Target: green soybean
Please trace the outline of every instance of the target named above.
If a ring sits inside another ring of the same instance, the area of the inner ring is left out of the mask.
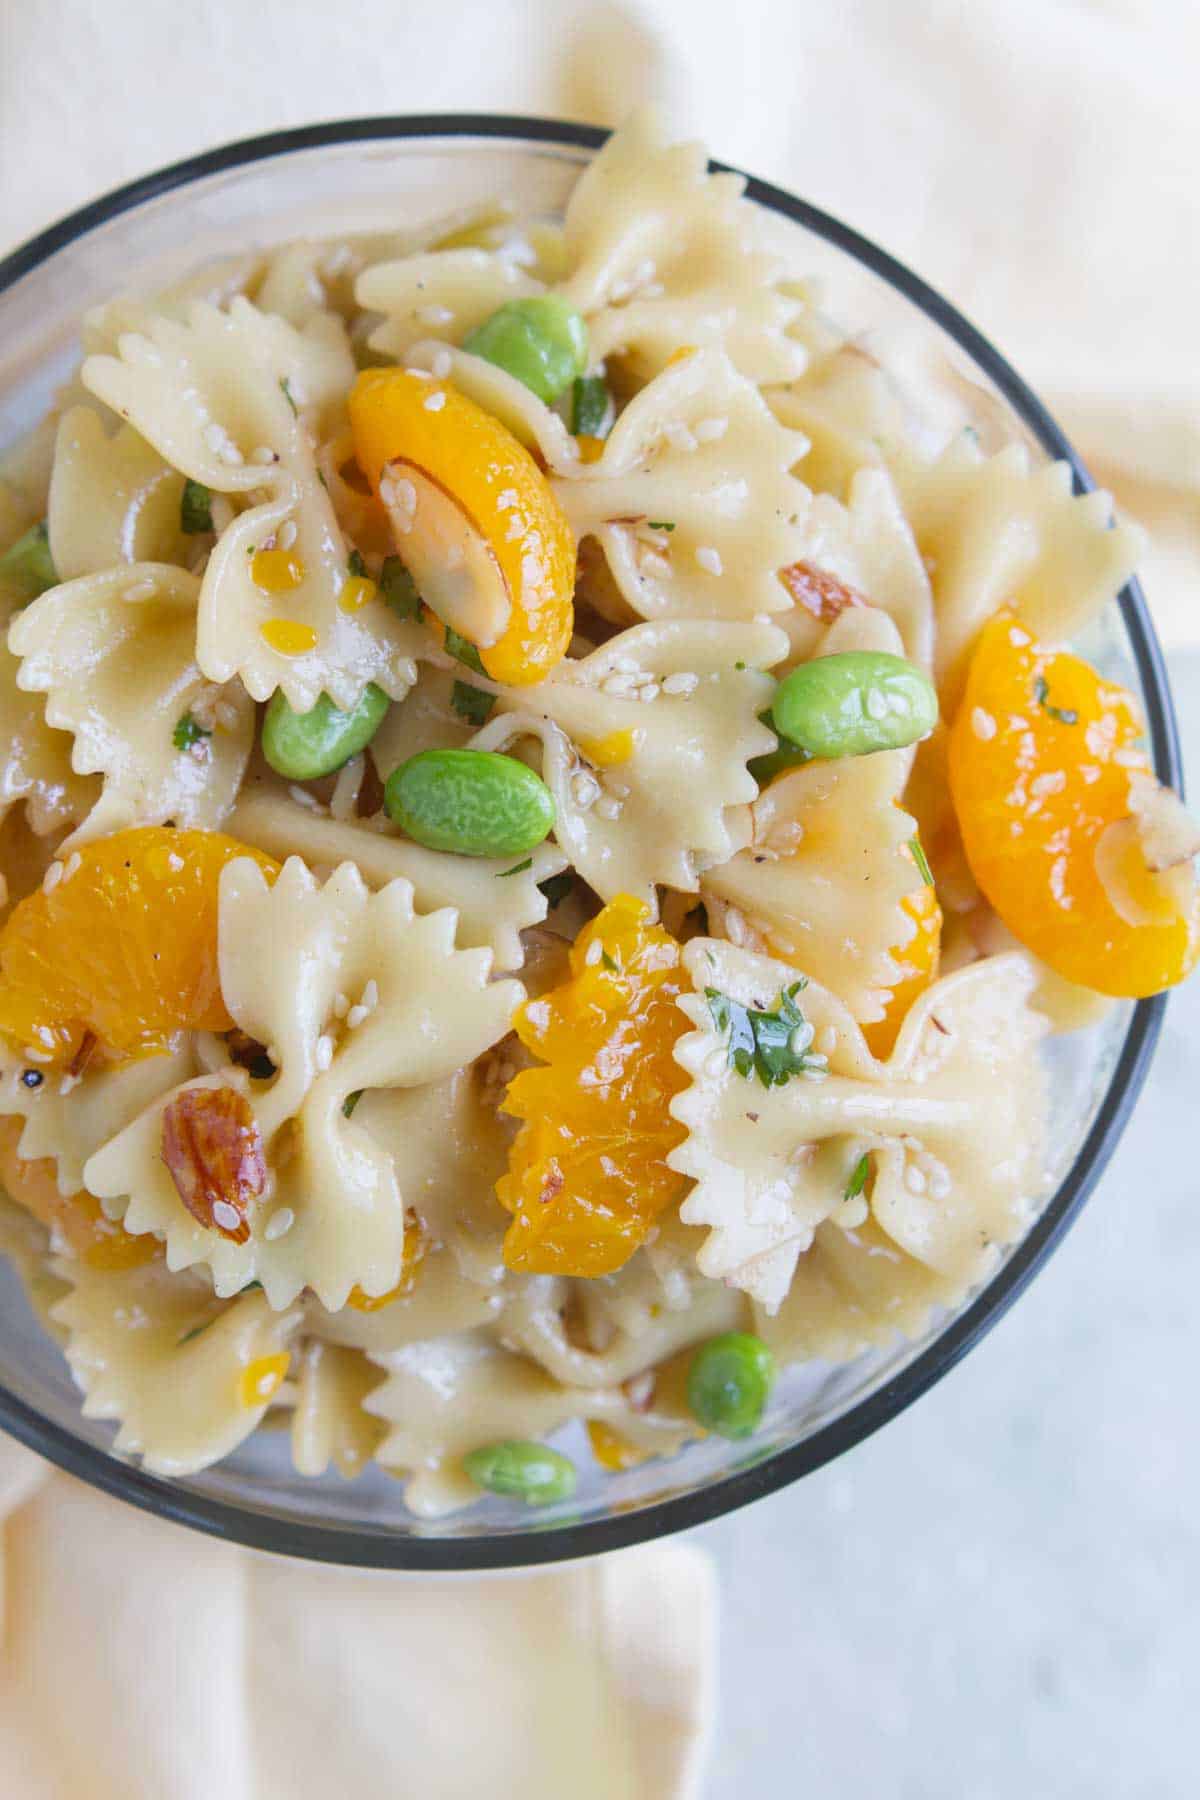
[[[370,742],[389,707],[388,696],[372,682],[365,688],[357,705],[351,711],[340,711],[324,693],[308,713],[297,713],[288,705],[281,690],[275,692],[267,708],[262,731],[262,748],[267,761],[277,772],[291,780],[310,780],[336,771]]]
[[[884,652],[854,651],[819,657],[797,667],[780,683],[771,705],[771,721],[781,737],[819,759],[840,758],[904,747],[928,735],[938,720],[937,693],[925,672],[905,659]]]
[[[526,764],[500,753],[462,749],[435,749],[419,752],[393,771],[385,787],[385,806],[389,816],[411,837],[428,848],[477,857],[507,857],[524,855],[544,840],[555,824],[555,806],[549,789]]]
[[[546,404],[553,402],[586,368],[588,353],[587,325],[578,310],[556,295],[545,295],[507,302],[465,338],[463,348],[513,375]]]
[[[687,1401],[695,1419],[707,1430],[734,1440],[750,1435],[759,1424],[776,1376],[775,1360],[769,1347],[755,1335],[734,1332],[713,1338],[697,1349],[688,1368]]]
[[[0,585],[6,585],[17,592],[21,604],[27,603],[58,583],[59,579],[51,557],[47,524],[44,520],[29,528],[0,558]]]
[[[560,1453],[538,1442],[510,1440],[496,1443],[470,1452],[463,1459],[463,1467],[472,1481],[489,1492],[522,1500],[531,1505],[543,1505],[571,1497],[575,1492],[577,1476],[574,1465]]]

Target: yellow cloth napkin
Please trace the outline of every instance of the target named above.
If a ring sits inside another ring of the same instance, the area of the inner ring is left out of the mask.
[[[358,1800],[510,1800],[681,1800],[698,1794],[713,1707],[714,1604],[712,1567],[705,1553],[684,1545],[645,1548],[546,1573],[441,1580],[322,1568],[251,1553],[156,1521],[59,1474],[9,1440],[0,1439],[0,1535],[4,1604],[0,1650],[0,1793],[8,1800],[283,1800],[353,1796]]]

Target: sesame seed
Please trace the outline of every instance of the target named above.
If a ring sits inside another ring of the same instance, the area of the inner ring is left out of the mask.
[[[255,464],[266,465],[272,464],[277,460],[275,452],[268,446],[259,446],[252,452],[251,459]]]
[[[325,810],[312,794],[296,784],[291,784],[288,791],[290,796],[293,801],[311,811],[321,813]]]
[[[349,1009],[346,1019],[348,1029],[353,1030],[363,1023],[369,1015],[369,1010],[361,1004],[357,1004]]]
[[[571,793],[573,801],[580,810],[587,810],[596,800],[600,792],[599,784],[596,779],[585,771],[580,771],[571,777]]]
[[[638,691],[637,698],[643,702],[651,702],[657,698],[660,690],[657,682],[651,681],[642,685]]]
[[[600,962],[604,950],[598,937],[590,943],[585,954],[585,965],[594,966]]]
[[[80,853],[76,851],[71,854],[66,863],[63,870],[63,882],[69,881],[79,868],[82,860]]]
[[[693,673],[683,672],[678,672],[667,677],[662,683],[662,691],[669,695],[689,695],[696,690],[699,684],[699,677]]]
[[[295,544],[298,534],[297,526],[294,520],[287,519],[280,528],[277,535],[277,543],[279,548],[285,550],[289,549]]]
[[[235,444],[231,442],[225,442],[217,453],[220,460],[229,467],[241,466],[244,460],[242,454]]]
[[[57,887],[63,876],[64,868],[62,863],[56,860],[51,862],[44,874],[42,885],[43,892],[48,895]]]
[[[212,1207],[213,1224],[224,1231],[235,1231],[241,1226],[242,1221],[235,1207],[223,1200],[217,1200]]]
[[[282,1207],[272,1214],[264,1229],[264,1238],[269,1241],[274,1241],[287,1234],[293,1226],[295,1219],[295,1212],[289,1207]]]
[[[318,1038],[315,1050],[315,1061],[318,1069],[323,1072],[328,1070],[333,1062],[334,1046],[332,1038],[326,1034]]]
[[[985,741],[995,738],[997,726],[995,719],[981,707],[977,706],[972,709],[971,720],[972,733],[978,738]]]
[[[333,1007],[335,1015],[338,1019],[345,1018],[350,1008],[349,998],[343,993],[339,991],[334,998]]]
[[[436,412],[444,408],[446,401],[446,396],[444,392],[438,391],[427,396],[423,403],[425,410]]]
[[[717,550],[710,546],[699,546],[695,552],[695,559],[698,565],[707,572],[715,576],[723,574],[723,566],[721,558]]]
[[[372,977],[366,984],[363,991],[361,1004],[370,1012],[378,1006],[379,992],[377,981]]]

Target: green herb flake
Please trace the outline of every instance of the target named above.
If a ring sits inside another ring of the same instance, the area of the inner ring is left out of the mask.
[[[572,393],[571,429],[574,434],[598,438],[605,436],[612,416],[611,397],[603,375],[581,376],[574,381]]]
[[[603,967],[610,973],[620,973],[620,966],[607,950],[601,950],[601,962]]]
[[[1048,715],[1063,725],[1072,726],[1078,724],[1079,715],[1077,710],[1060,708],[1050,703],[1048,683],[1040,676],[1035,680],[1034,693],[1037,703]]]
[[[31,527],[0,556],[0,584],[16,591],[22,607],[59,583],[51,555],[47,522],[43,520]]]
[[[529,870],[532,866],[532,857],[528,857],[523,861],[504,871],[499,872],[496,878],[504,879]]]
[[[870,1153],[864,1153],[855,1165],[847,1181],[843,1191],[843,1200],[852,1200],[863,1193],[870,1171]]]
[[[173,746],[179,751],[185,752],[189,751],[202,741],[208,739],[212,736],[211,730],[201,727],[189,711],[180,716],[175,725],[172,735]]]
[[[216,1318],[211,1318],[193,1327],[184,1333],[177,1341],[176,1348],[182,1347],[200,1336],[216,1323]]]
[[[482,726],[489,718],[496,703],[496,697],[471,685],[455,680],[451,693],[451,706],[457,714],[476,727]]]
[[[735,671],[740,672],[744,672],[747,667],[746,661],[738,659],[734,665]]]
[[[673,532],[676,528],[676,522],[666,521],[648,521],[648,528],[652,530],[661,531],[669,533]]]
[[[289,378],[284,377],[279,382],[279,386],[292,411],[293,415],[298,417],[298,407],[291,390]]]
[[[195,535],[212,532],[214,528],[211,508],[212,494],[206,486],[189,478],[185,480],[180,499],[180,528],[184,534]]]
[[[918,836],[914,835],[908,842],[908,848],[913,860],[922,879],[927,886],[934,887],[935,883],[928,861]]]
[[[704,991],[717,1032],[728,1036],[729,1064],[745,1079],[756,1074],[763,1087],[782,1086],[795,1075],[825,1073],[827,1058],[811,1051],[813,1029],[794,1000],[806,983],[803,978],[785,989],[771,1012],[748,1007],[716,989],[708,988]]]
[[[538,883],[539,890],[546,899],[550,909],[557,907],[572,890],[574,883],[574,876],[569,870]]]
[[[343,1103],[342,1109],[344,1117],[350,1118],[362,1097],[363,1090],[356,1090],[347,1095]]]
[[[417,618],[420,612],[421,602],[414,580],[399,556],[389,555],[383,562],[379,579],[379,587],[381,595],[390,608],[401,618]]]
[[[368,574],[367,566],[361,552],[356,548],[351,550],[347,563],[349,575],[354,578],[366,578]]]
[[[447,624],[445,630],[444,648],[453,657],[478,674],[486,674],[477,648]]]

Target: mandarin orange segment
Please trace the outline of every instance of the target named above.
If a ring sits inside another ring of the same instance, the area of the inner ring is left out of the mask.
[[[147,1235],[135,1236],[126,1232],[120,1222],[108,1220],[95,1197],[83,1190],[65,1197],[58,1188],[54,1164],[50,1159],[24,1159],[17,1149],[26,1122],[20,1117],[0,1117],[0,1184],[11,1198],[53,1232],[57,1230],[72,1252],[91,1267],[105,1271],[136,1267],[152,1259],[160,1248],[156,1239]]]
[[[20,901],[0,932],[0,1033],[39,1063],[78,1064],[92,1054],[110,1063],[163,1051],[180,1029],[227,1030],[234,1024],[221,998],[218,970],[218,888],[221,871],[232,859],[249,856],[272,879],[279,867],[273,860],[221,833],[146,826],[96,840],[69,858],[57,879]]]
[[[509,1085],[503,1109],[524,1121],[510,1152],[508,1173],[497,1183],[498,1197],[514,1218],[505,1238],[504,1259],[510,1268],[527,1272],[590,1276],[608,1273],[622,1266],[644,1240],[658,1213],[680,1196],[685,1183],[666,1163],[667,1154],[682,1142],[686,1131],[670,1116],[669,1103],[688,1081],[672,1052],[688,1021],[674,1002],[687,985],[680,969],[680,946],[665,930],[649,923],[649,908],[634,897],[619,895],[581,932],[570,952],[570,976],[564,983],[520,1007],[513,1022],[519,1039],[546,1065],[520,1072]]]
[[[915,932],[905,945],[894,947],[892,952],[899,974],[882,1019],[863,1026],[863,1034],[873,1055],[882,1059],[890,1055],[902,1024],[911,1006],[936,975],[940,954],[943,915],[918,840],[913,839],[917,854],[907,845],[906,854],[916,863],[923,876],[922,885],[901,900],[901,908],[915,924]]]
[[[350,392],[349,409],[357,460],[389,512],[398,551],[430,608],[478,649],[486,674],[511,686],[541,681],[567,652],[573,629],[575,540],[560,504],[532,456],[507,428],[451,385],[399,368],[364,370]],[[471,617],[486,622],[486,628],[470,629]]]
[[[1135,745],[1142,729],[1133,698],[1075,655],[1039,646],[1011,613],[1003,613],[986,626],[970,665],[965,696],[950,735],[949,766],[952,795],[968,862],[979,887],[1009,929],[1060,975],[1105,994],[1140,998],[1183,980],[1200,955],[1200,893],[1190,861],[1158,873],[1148,869],[1131,816],[1131,784],[1150,776],[1149,760]]]

